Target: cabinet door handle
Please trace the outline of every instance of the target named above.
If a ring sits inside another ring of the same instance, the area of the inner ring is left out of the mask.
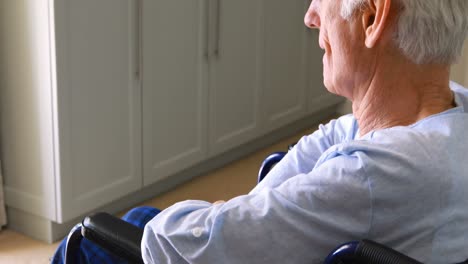
[[[211,56],[218,57],[220,52],[219,45],[220,39],[219,41],[220,35],[220,0],[206,0],[206,11],[207,17],[205,21],[206,25],[206,32],[205,38],[207,42],[205,46],[206,50],[205,55],[209,60]]]
[[[136,0],[135,7],[135,40],[136,38],[135,45],[135,60],[134,58],[135,64],[135,76],[138,81],[141,77],[141,73],[142,53],[141,47],[142,45],[142,13],[143,9],[142,5],[142,0]]]
[[[215,43],[214,44],[214,55],[217,57],[219,57],[220,49],[220,19],[221,5],[220,1],[222,0],[215,0],[215,15],[216,13],[215,22],[215,30],[214,35],[215,33],[214,39]]]
[[[203,47],[204,45],[204,50],[203,52],[206,59],[209,60],[210,56],[209,41],[210,43],[210,33],[209,35],[210,29],[210,18],[211,14],[210,9],[210,0],[205,0],[204,2],[203,0],[204,8],[204,13],[202,14],[204,19],[204,42]]]

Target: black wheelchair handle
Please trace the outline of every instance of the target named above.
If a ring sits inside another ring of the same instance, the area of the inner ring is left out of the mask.
[[[143,235],[143,230],[108,213],[101,212],[89,216],[84,219],[82,223],[82,229],[81,231],[83,236],[99,245],[105,250],[133,263],[143,263],[141,252],[141,243]]]

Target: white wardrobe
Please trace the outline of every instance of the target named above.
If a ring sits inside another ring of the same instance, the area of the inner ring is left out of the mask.
[[[74,222],[85,214],[109,206],[115,210],[126,208],[118,201],[131,196],[136,201],[143,198],[139,193],[165,189],[159,182],[177,178],[179,173],[231,152],[248,143],[254,148],[257,139],[273,136],[293,123],[305,127],[334,112],[341,99],[329,94],[322,85],[321,55],[317,42],[317,33],[309,30],[303,25],[303,16],[310,1],[303,0],[6,0],[0,2],[0,76],[2,144],[1,159],[3,163],[5,198],[12,227],[35,237],[48,241],[59,239]]]

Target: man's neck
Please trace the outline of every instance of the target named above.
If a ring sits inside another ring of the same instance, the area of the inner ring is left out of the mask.
[[[372,131],[397,126],[405,126],[410,125],[428,116],[442,112],[453,107],[454,103],[453,95],[448,86],[449,82],[449,66],[431,65],[415,66],[411,65],[411,67],[395,67],[389,68],[381,67],[375,73],[372,79],[368,84],[364,85],[355,91],[353,101],[353,112],[358,121],[360,130],[360,136],[363,136]]]

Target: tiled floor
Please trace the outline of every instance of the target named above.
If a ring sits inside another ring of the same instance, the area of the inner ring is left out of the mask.
[[[246,157],[220,169],[199,177],[184,184],[166,193],[148,201],[142,204],[161,208],[165,208],[179,201],[189,199],[196,199],[210,201],[227,200],[238,195],[247,193],[256,183],[256,175],[260,165],[263,160],[269,153],[280,150],[285,150],[290,143],[295,142],[303,135],[307,134],[316,129],[315,127],[294,136],[283,140],[271,146]],[[0,263],[49,263],[49,259],[57,247],[57,243],[51,245],[37,241],[7,229],[0,232]]]

